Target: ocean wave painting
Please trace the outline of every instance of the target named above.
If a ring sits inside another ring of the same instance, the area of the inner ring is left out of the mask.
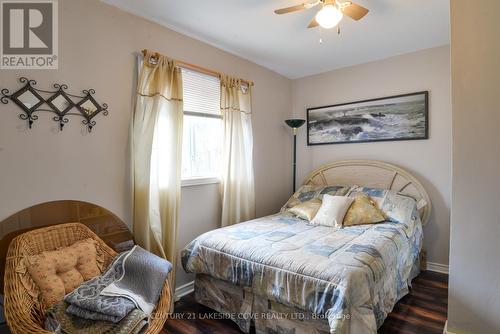
[[[424,139],[428,139],[428,91],[416,93],[329,106],[311,108],[307,109],[308,145],[378,141]]]

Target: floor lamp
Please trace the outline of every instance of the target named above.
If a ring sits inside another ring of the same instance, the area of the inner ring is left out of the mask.
[[[305,120],[301,119],[289,119],[284,121],[286,124],[293,129],[293,159],[293,165],[292,163],[293,169],[293,192],[297,191],[296,190],[296,137],[298,128],[302,126],[305,122]]]

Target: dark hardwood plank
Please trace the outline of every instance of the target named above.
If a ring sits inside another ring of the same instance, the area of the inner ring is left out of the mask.
[[[398,302],[380,329],[378,334],[442,334],[447,315],[448,281],[448,275],[441,274],[427,271],[422,273],[413,281],[410,293]],[[237,334],[242,333],[232,320],[218,320],[209,318],[214,311],[197,303],[192,295],[187,295],[176,303],[174,318],[167,321],[161,334],[214,334],[218,333]]]
[[[240,334],[242,333],[233,321],[226,319],[220,320],[210,319],[210,317],[214,312],[213,310],[200,304],[195,301],[193,293],[182,298],[175,305],[175,312],[172,319],[168,319],[161,334],[182,334],[186,333],[193,334],[213,334],[217,333]]]
[[[389,314],[386,320],[380,329],[378,334],[419,334],[423,333],[428,334],[442,334],[447,316],[448,292],[448,275],[426,271],[421,273],[412,283],[412,288],[409,294],[401,299],[395,306],[392,313]]]

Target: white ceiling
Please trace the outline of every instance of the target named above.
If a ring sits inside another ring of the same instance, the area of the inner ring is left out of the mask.
[[[336,35],[335,30],[306,29],[319,7],[299,12],[282,15],[273,14],[274,9],[298,4],[307,0],[117,0],[103,0],[122,9],[156,22],[174,30],[210,44],[270,69],[290,78],[296,78],[428,48],[450,44],[449,0],[354,0],[371,10],[361,21],[356,22],[345,16],[341,23],[341,36]],[[318,43],[321,36],[324,43]]]

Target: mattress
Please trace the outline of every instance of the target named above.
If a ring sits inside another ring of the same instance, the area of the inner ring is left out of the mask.
[[[205,233],[188,244],[182,252],[182,265],[187,272],[207,275],[243,287],[249,287],[254,294],[313,314],[328,321],[331,333],[344,334],[375,333],[397,301],[407,293],[411,279],[418,274],[418,261],[422,243],[422,225],[415,205],[398,205],[396,197],[391,199],[392,210],[398,209],[398,219],[378,224],[338,228],[311,225],[287,212],[272,215]]]

